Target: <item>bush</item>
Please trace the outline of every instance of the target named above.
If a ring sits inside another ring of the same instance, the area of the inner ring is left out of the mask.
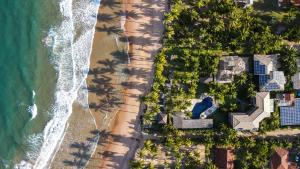
[[[262,133],[266,133],[264,132],[275,130],[280,128],[280,123],[279,106],[277,105],[275,105],[274,110],[274,112],[272,113],[270,118],[265,118],[260,124],[259,132]]]

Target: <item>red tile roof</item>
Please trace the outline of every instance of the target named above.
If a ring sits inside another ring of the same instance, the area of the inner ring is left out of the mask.
[[[293,93],[286,93],[285,95],[284,93],[285,100],[288,101],[294,101],[295,99],[295,97]]]
[[[300,0],[291,0],[291,3],[296,6],[300,6]]]
[[[218,168],[219,169],[234,169],[234,153],[233,149],[229,148],[228,149],[222,148],[216,148],[215,153],[215,164]]]
[[[283,5],[289,5],[300,6],[300,0],[282,0],[280,3]]]
[[[271,169],[288,169],[288,151],[285,149],[280,148],[276,148],[274,153],[271,158]]]
[[[288,169],[297,169],[297,164],[293,162],[292,161],[289,165]]]

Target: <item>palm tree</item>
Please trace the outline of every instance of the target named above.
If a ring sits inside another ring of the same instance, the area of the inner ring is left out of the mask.
[[[294,75],[297,71],[297,55],[298,55],[295,49],[287,46],[283,46],[280,52],[280,56],[279,60],[283,66],[282,67],[284,71],[285,75],[290,77]]]
[[[217,169],[217,168],[210,159],[205,165],[204,169]]]

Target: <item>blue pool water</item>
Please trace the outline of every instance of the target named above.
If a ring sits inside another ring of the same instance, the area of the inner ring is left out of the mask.
[[[209,108],[212,107],[213,103],[212,103],[213,101],[211,97],[206,97],[208,98],[203,99],[203,101],[199,103],[196,103],[192,110],[192,119],[198,119],[200,118],[200,114]]]

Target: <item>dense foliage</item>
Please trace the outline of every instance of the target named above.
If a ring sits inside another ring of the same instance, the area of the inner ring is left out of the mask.
[[[291,8],[290,10],[289,8],[288,14],[283,22],[284,25],[286,29],[285,28],[284,35],[288,40],[292,41],[296,41],[300,42],[300,12],[298,8]]]
[[[175,129],[171,126],[166,126],[163,131],[164,138],[159,142],[154,143],[153,141],[148,140],[144,142],[144,147],[139,150],[137,154],[137,158],[131,162],[131,168],[138,169],[143,169],[150,168],[154,165],[150,161],[157,157],[158,149],[158,145],[162,146],[165,159],[164,164],[159,165],[168,168],[172,168],[179,169],[183,168],[196,169],[203,165],[199,157],[198,149],[192,149],[192,141],[188,138],[183,136],[183,132]],[[156,161],[158,160],[153,160]]]
[[[279,106],[277,105],[275,105],[274,110],[274,112],[272,112],[271,117],[267,118],[264,119],[260,124],[259,132],[262,134],[266,133],[265,132],[277,129],[281,128],[280,127],[280,123]]]
[[[220,108],[221,112],[227,113],[237,111],[238,107],[239,106],[237,101],[240,100],[249,101],[247,100],[255,96],[255,86],[252,81],[251,76],[250,76],[245,73],[235,77],[233,83],[223,84],[221,84],[213,82],[208,85],[209,86],[208,93],[213,96],[214,96],[217,101],[218,101]]]
[[[299,23],[300,16],[297,11],[290,10],[290,14],[280,23],[292,29],[287,29],[280,35],[275,35],[276,29],[256,14],[253,8],[242,8],[234,4],[233,0],[173,0],[170,11],[166,13],[164,22],[165,30],[163,41],[163,48],[155,58],[155,75],[152,90],[142,99],[147,106],[143,120],[144,124],[153,124],[157,113],[163,111],[168,114],[168,125],[161,129],[163,138],[160,143],[166,147],[166,151],[171,154],[176,168],[196,168],[200,166],[209,169],[216,168],[211,160],[214,155],[213,150],[216,146],[225,147],[233,147],[238,158],[235,162],[237,168],[256,169],[266,168],[275,147],[280,146],[290,148],[291,144],[300,145],[300,140],[287,141],[285,138],[281,140],[246,137],[239,136],[236,131],[223,124],[211,130],[179,131],[171,127],[171,114],[185,110],[190,104],[189,100],[204,92],[208,93],[214,97],[220,105],[219,112],[225,114],[238,110],[240,101],[248,103],[255,95],[255,86],[252,74],[244,74],[235,77],[233,83],[221,84],[211,82],[207,85],[200,84],[200,77],[215,77],[217,73],[220,57],[230,55],[247,56],[251,61],[253,54],[265,54],[280,53],[281,68],[287,76],[289,80],[297,71],[296,59],[298,55],[293,49],[285,46],[282,37],[288,40],[300,40]],[[182,151],[182,147],[191,145],[196,143],[205,144],[207,160],[205,164],[201,164],[196,154]],[[260,133],[279,128],[280,123],[278,106],[270,118],[265,119],[261,124]],[[146,164],[146,161],[132,161],[132,168],[153,168],[153,164]],[[153,143],[146,142],[144,148],[148,152],[152,152]],[[147,153],[147,157],[156,158],[154,148],[153,155]],[[223,123],[228,122],[224,119]],[[166,163],[167,167],[171,165]]]
[[[285,46],[281,48],[280,55],[279,60],[281,64],[281,68],[283,69],[285,76],[291,77],[292,76],[297,73],[297,60],[298,54],[294,48],[291,48],[287,46]]]
[[[273,138],[249,137],[239,136],[235,130],[222,125],[214,131],[210,130],[183,132],[167,126],[164,128],[163,137],[160,141],[146,141],[144,147],[139,152],[138,156],[141,157],[131,162],[131,168],[138,169],[144,169],[153,167],[155,166],[144,159],[155,159],[157,155],[157,145],[165,146],[165,151],[167,155],[166,159],[172,159],[174,163],[171,164],[167,162],[159,164],[167,168],[187,168],[191,169],[195,168],[214,169],[216,168],[211,159],[214,159],[214,149],[217,147],[223,147],[225,148],[229,147],[233,148],[236,159],[234,161],[236,168],[251,169],[255,169],[268,168],[270,159],[276,147],[284,147],[288,149],[292,149],[297,153],[300,149],[300,139],[296,137],[292,138]],[[187,147],[191,147],[196,144],[201,144],[205,145],[206,151],[206,157],[209,159],[204,163],[200,163],[199,155],[186,148]]]
[[[237,168],[250,169],[255,169],[268,168],[269,164],[270,158],[274,151],[274,148],[279,147],[291,148],[292,144],[299,145],[299,140],[292,141],[292,140],[261,139],[245,138],[240,138],[241,146],[236,152],[237,154],[236,166]]]
[[[160,53],[156,57],[155,61],[156,67],[153,87],[152,90],[144,99],[148,108],[144,116],[144,123],[152,123],[155,115],[161,111],[158,104],[161,93],[166,96],[166,104],[165,109],[168,114],[184,110],[189,106],[188,99],[195,98],[198,93],[199,83],[199,77],[208,76],[215,76],[217,72],[220,57],[231,54],[248,55],[268,53],[280,50],[281,40],[279,36],[273,34],[269,26],[258,18],[252,15],[253,9],[249,8],[244,9],[234,4],[233,0],[195,0],[191,1],[177,0],[171,4],[171,11],[166,14],[164,22],[165,26],[165,32],[163,42],[163,48]],[[224,112],[235,111],[238,107],[236,101],[237,95],[239,88],[247,89],[247,98],[253,96],[255,86],[250,80],[243,84],[236,83],[227,85],[209,84],[209,93],[213,94],[221,104]]]
[[[256,53],[268,53],[279,48],[279,37],[272,34],[271,29],[258,18],[253,17],[251,8],[244,9],[236,6],[232,0],[225,0],[221,1],[217,0],[209,0],[203,1],[199,0],[189,1],[185,3],[179,0],[172,6],[171,12],[167,14],[165,19],[166,31],[166,37],[165,41],[169,47],[176,44],[176,47],[185,48],[199,48],[202,50],[221,50],[229,52],[243,53],[247,53],[251,54]]]

